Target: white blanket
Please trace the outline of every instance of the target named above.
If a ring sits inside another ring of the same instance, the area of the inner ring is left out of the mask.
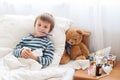
[[[10,53],[6,56],[3,58],[4,64],[7,68],[9,70],[11,70],[23,68],[26,70],[31,70],[35,71],[36,69],[36,71],[41,70],[42,66],[41,64],[40,64],[36,61],[32,59],[16,58],[12,53],[13,52]]]
[[[21,61],[20,62],[18,58],[14,57],[14,56],[10,50],[0,50],[0,52],[4,53],[7,52],[9,52],[5,54],[7,55],[2,56],[0,59],[0,80],[72,80],[74,72],[74,69],[70,68],[63,68],[53,67],[49,67],[42,69],[41,70],[41,65],[37,62],[33,60],[29,59],[31,61],[30,64],[32,63],[32,65],[29,65],[24,63],[24,65]],[[34,66],[32,66],[33,64],[34,62]],[[34,70],[35,69],[37,70]]]
[[[87,68],[89,65],[89,61],[87,60],[80,60],[72,61],[65,65],[61,65],[58,67],[49,67],[42,69],[40,68],[42,67],[38,62],[31,59],[26,59],[16,58],[12,53],[12,49],[8,48],[0,48],[0,54],[1,52],[0,57],[0,80],[73,80],[73,76],[75,71],[75,69],[79,69],[82,68],[83,70]]]
[[[84,70],[88,68],[90,64],[89,60],[71,60],[70,62],[64,65],[60,65],[60,67],[63,67],[61,68],[66,67],[74,69],[80,69]]]

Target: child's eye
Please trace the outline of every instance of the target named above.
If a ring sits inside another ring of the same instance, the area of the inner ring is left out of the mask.
[[[39,28],[41,25],[42,24],[38,24]]]

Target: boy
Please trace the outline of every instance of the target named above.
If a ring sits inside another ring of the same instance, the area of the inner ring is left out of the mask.
[[[34,23],[34,33],[32,34],[30,34],[22,39],[18,45],[17,43],[16,49],[15,47],[13,53],[15,57],[19,58],[32,59],[39,62],[43,67],[48,66],[51,62],[52,64],[54,50],[53,43],[47,36],[48,35],[44,33],[48,33],[52,31],[54,27],[54,19],[52,15],[48,13],[44,13],[37,17]],[[42,51],[43,55],[41,56],[37,56],[32,53],[32,51],[36,50],[37,49],[42,49]],[[28,48],[23,48],[26,47]]]

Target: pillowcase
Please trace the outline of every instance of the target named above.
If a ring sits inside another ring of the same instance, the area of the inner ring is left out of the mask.
[[[10,48],[0,47],[0,58],[1,58],[5,56],[13,50]]]
[[[5,16],[0,16],[0,39],[1,37],[0,42],[0,47],[3,47],[14,48],[18,42],[19,42],[21,38],[29,33],[33,32],[34,28],[33,26],[34,20],[34,18],[30,16],[22,16],[8,15],[3,15]]]
[[[20,16],[14,15],[3,15],[5,16],[0,16],[0,39],[1,37],[0,42],[0,47],[10,48],[14,48],[16,45],[21,39],[21,38],[29,33],[33,33],[34,28],[33,24],[34,26],[34,22],[36,17],[34,16],[22,16],[18,15]],[[53,40],[55,47],[55,51],[53,63],[52,62],[51,66],[57,66],[59,63],[64,50],[66,36],[65,38],[65,31],[70,27],[72,23],[71,20],[63,18],[57,17],[55,17],[55,26],[52,32],[50,33],[56,35],[49,38],[52,40]]]

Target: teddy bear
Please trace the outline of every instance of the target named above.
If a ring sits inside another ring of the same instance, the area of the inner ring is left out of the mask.
[[[89,32],[85,31],[82,29],[73,28],[69,28],[66,32],[65,35],[66,33],[66,42],[65,49],[60,61],[60,64],[65,64],[69,62],[71,60],[77,60],[81,59],[84,60],[88,58],[89,53],[88,46],[87,47],[88,43],[86,43],[85,39],[87,39],[82,36],[88,36],[91,34]]]

